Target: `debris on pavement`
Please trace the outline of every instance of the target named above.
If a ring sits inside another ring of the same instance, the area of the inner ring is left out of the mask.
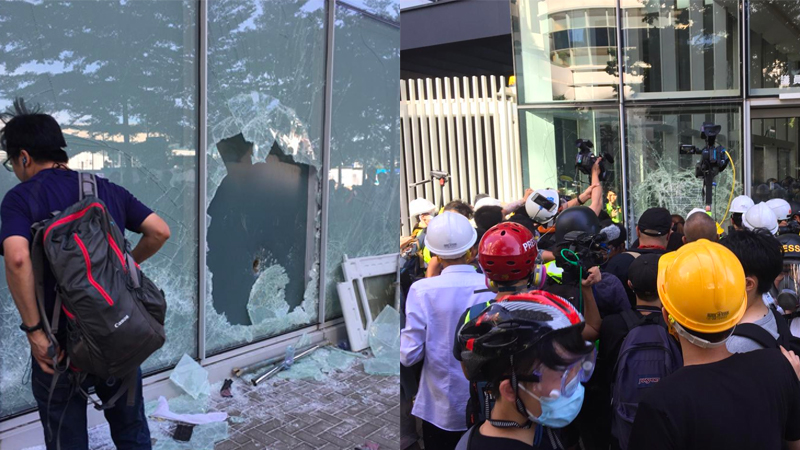
[[[400,316],[397,310],[392,307],[387,305],[376,318],[372,323],[369,330],[369,343],[374,357],[364,361],[364,371],[370,374],[391,376],[399,375],[400,367],[399,361],[400,349]]]
[[[194,424],[178,424],[173,435],[173,438],[178,441],[185,442],[189,442],[191,438],[193,432]]]
[[[222,387],[220,391],[220,395],[223,397],[228,398],[232,398],[233,396],[231,390],[232,385],[233,381],[232,379],[225,379]]]
[[[181,414],[170,411],[169,405],[165,397],[160,396],[158,400],[158,405],[155,410],[149,415],[152,417],[188,424],[199,425],[216,422],[220,422],[226,420],[228,416],[226,412],[217,412],[197,414]]]
[[[170,380],[182,389],[194,399],[198,399],[203,396],[208,396],[210,393],[210,385],[208,381],[208,372],[204,369],[192,358],[185,353],[170,376]]]
[[[277,365],[258,377],[252,379],[251,382],[254,386],[258,386],[258,384],[273,377],[282,371],[291,368],[295,361],[311,355],[313,352],[321,347],[320,345],[315,345],[295,356],[292,347],[287,348],[286,356],[283,363]]]

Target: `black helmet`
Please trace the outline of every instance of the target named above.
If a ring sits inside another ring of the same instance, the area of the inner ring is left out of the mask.
[[[800,215],[800,202],[794,201],[795,200],[790,200],[789,202],[791,210],[791,214],[790,217],[794,217],[795,216]]]
[[[556,224],[555,239],[556,243],[561,243],[565,242],[565,236],[571,232],[578,231],[593,234],[599,232],[601,228],[598,217],[589,207],[583,206],[577,206],[565,210],[557,217]]]
[[[510,295],[498,302],[492,304],[474,317],[468,317],[457,333],[457,343],[466,376],[470,381],[495,381],[509,370],[513,356],[523,353],[532,348],[550,332],[571,327],[584,328],[583,316],[567,300],[550,293],[542,291],[533,291],[529,293]]]

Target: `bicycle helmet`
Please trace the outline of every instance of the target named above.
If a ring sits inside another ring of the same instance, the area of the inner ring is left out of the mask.
[[[518,223],[504,222],[494,226],[487,231],[480,242],[478,253],[478,260],[487,280],[487,285],[493,289],[493,282],[503,282],[523,280],[534,276],[530,284],[538,287],[544,279],[543,267],[540,263],[537,243],[532,233],[526,228]]]

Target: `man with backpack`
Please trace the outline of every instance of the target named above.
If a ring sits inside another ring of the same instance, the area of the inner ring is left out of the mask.
[[[661,313],[662,306],[657,291],[658,262],[662,255],[646,254],[636,259],[629,268],[629,286],[636,296],[636,308],[606,317],[601,325],[598,369],[612,387],[611,431],[618,444],[618,448],[627,449],[630,432],[641,395],[665,377],[682,366],[682,356],[676,341],[669,334]]]
[[[745,273],[735,255],[722,245],[705,240],[683,245],[679,250],[663,255],[659,262],[658,291],[662,304],[662,314],[672,334],[677,335],[683,352],[684,366],[649,389],[638,404],[628,448],[632,450],[670,450],[763,449],[800,448],[800,359],[792,352],[777,349],[731,354],[725,344],[747,309]]]
[[[776,279],[783,273],[783,260],[782,245],[774,236],[764,231],[743,230],[732,233],[721,243],[736,255],[744,270],[747,301],[747,308],[733,335],[726,343],[727,349],[732,353],[742,353],[765,348],[777,348],[779,344],[788,349],[800,351],[785,320],[779,312],[767,306],[762,296],[771,290]]]
[[[636,302],[635,296],[628,285],[628,271],[631,264],[639,255],[650,254],[663,254],[667,252],[667,246],[672,230],[672,216],[666,208],[650,208],[641,215],[636,227],[636,231],[639,244],[638,248],[618,255],[609,261],[604,271],[611,273],[620,279],[628,295],[629,302],[633,306]]]
[[[118,365],[93,366],[86,361],[103,362],[98,356],[114,352],[130,361],[139,361],[163,344],[163,296],[139,270],[138,265],[156,253],[169,237],[169,229],[165,222],[123,188],[105,180],[69,170],[66,143],[58,123],[49,115],[29,112],[20,100],[15,105],[17,112],[0,131],[0,146],[8,155],[3,165],[22,182],[7,193],[0,207],[0,239],[9,289],[22,319],[21,329],[27,334],[33,356],[31,382],[49,449],[88,449],[86,397],[79,395],[93,385],[97,395],[105,404],[103,408],[115,446],[127,449],[150,449],[151,442],[143,405],[141,375],[138,364],[123,376]],[[156,335],[120,342],[115,336],[146,323]],[[141,241],[128,253],[123,238],[125,229],[142,234]],[[106,333],[105,340],[94,339],[98,333]],[[79,211],[72,211],[78,205],[89,205]],[[47,225],[33,234],[37,224]],[[121,375],[100,377],[99,373]]]

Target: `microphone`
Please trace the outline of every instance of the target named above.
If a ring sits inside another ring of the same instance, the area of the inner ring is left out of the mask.
[[[602,229],[598,234],[599,241],[604,242],[608,242],[620,238],[620,231],[618,226],[612,224]]]

